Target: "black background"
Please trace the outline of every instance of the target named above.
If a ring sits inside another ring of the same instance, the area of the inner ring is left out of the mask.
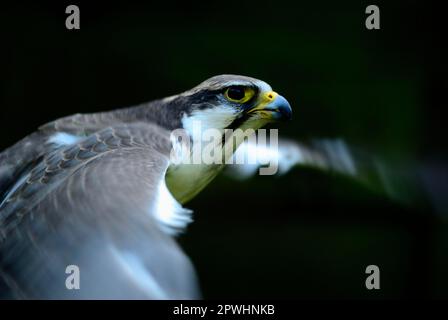
[[[279,125],[280,135],[298,140],[314,137],[339,137],[370,152],[407,163],[422,163],[433,169],[438,184],[446,175],[445,97],[447,90],[444,21],[442,8],[428,1],[363,2],[365,1],[260,1],[244,2],[222,1],[202,3],[183,2],[97,3],[74,1],[70,3],[34,2],[0,6],[0,124],[0,149],[6,148],[44,123],[69,114],[94,112],[128,106],[181,92],[216,74],[227,73],[243,74],[264,80],[289,100],[294,110],[294,121]],[[187,206],[195,211],[195,222],[180,241],[196,266],[205,298],[380,298],[447,297],[448,229],[443,215],[437,214],[430,202],[417,208],[403,206],[346,178],[309,169],[296,169],[284,177],[259,177],[241,183],[222,176]],[[381,290],[365,290],[365,267],[372,263],[381,268]],[[65,29],[65,6],[76,3],[81,9],[81,30]],[[370,31],[365,28],[365,7],[370,4],[379,5],[381,13],[381,29]]]

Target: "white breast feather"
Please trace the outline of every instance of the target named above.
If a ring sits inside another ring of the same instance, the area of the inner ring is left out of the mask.
[[[182,207],[171,194],[167,187],[164,178],[159,184],[156,197],[155,206],[152,211],[155,218],[159,223],[159,227],[165,232],[170,235],[177,235],[183,231],[187,226],[187,225],[193,221],[192,216],[192,210],[187,209]]]

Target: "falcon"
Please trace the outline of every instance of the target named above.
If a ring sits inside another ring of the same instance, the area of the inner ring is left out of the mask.
[[[291,118],[292,110],[286,99],[273,91],[267,83],[253,78],[235,75],[221,75],[210,78],[187,92],[133,107],[106,112],[73,115],[48,123],[0,154],[0,298],[43,299],[192,299],[201,297],[192,263],[176,242],[176,236],[183,231],[192,220],[192,212],[182,206],[199,193],[223,168],[224,164],[196,164],[172,163],[171,153],[176,142],[170,134],[177,129],[184,130],[193,145],[203,142],[195,131],[195,123],[200,121],[203,129],[213,128],[223,133],[228,129],[257,129],[272,121]],[[68,265],[79,268],[79,288],[69,290],[66,285]],[[222,138],[219,147],[225,149],[232,140]]]

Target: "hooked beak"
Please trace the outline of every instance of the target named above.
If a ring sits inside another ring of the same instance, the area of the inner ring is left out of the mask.
[[[288,101],[282,96],[273,91],[269,91],[262,94],[259,103],[252,109],[248,110],[247,114],[255,113],[259,114],[261,118],[271,120],[290,120],[292,117],[292,110],[290,105]]]

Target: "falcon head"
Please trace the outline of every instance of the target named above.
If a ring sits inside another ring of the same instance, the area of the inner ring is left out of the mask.
[[[220,75],[208,79],[192,89],[179,95],[163,99],[168,104],[167,108],[177,119],[177,127],[184,128],[194,139],[193,124],[200,121],[202,130],[211,128],[222,130],[227,129],[248,128],[257,129],[269,122],[279,120],[287,120],[291,118],[292,110],[287,100],[277,93],[264,81],[248,77],[236,75]]]

